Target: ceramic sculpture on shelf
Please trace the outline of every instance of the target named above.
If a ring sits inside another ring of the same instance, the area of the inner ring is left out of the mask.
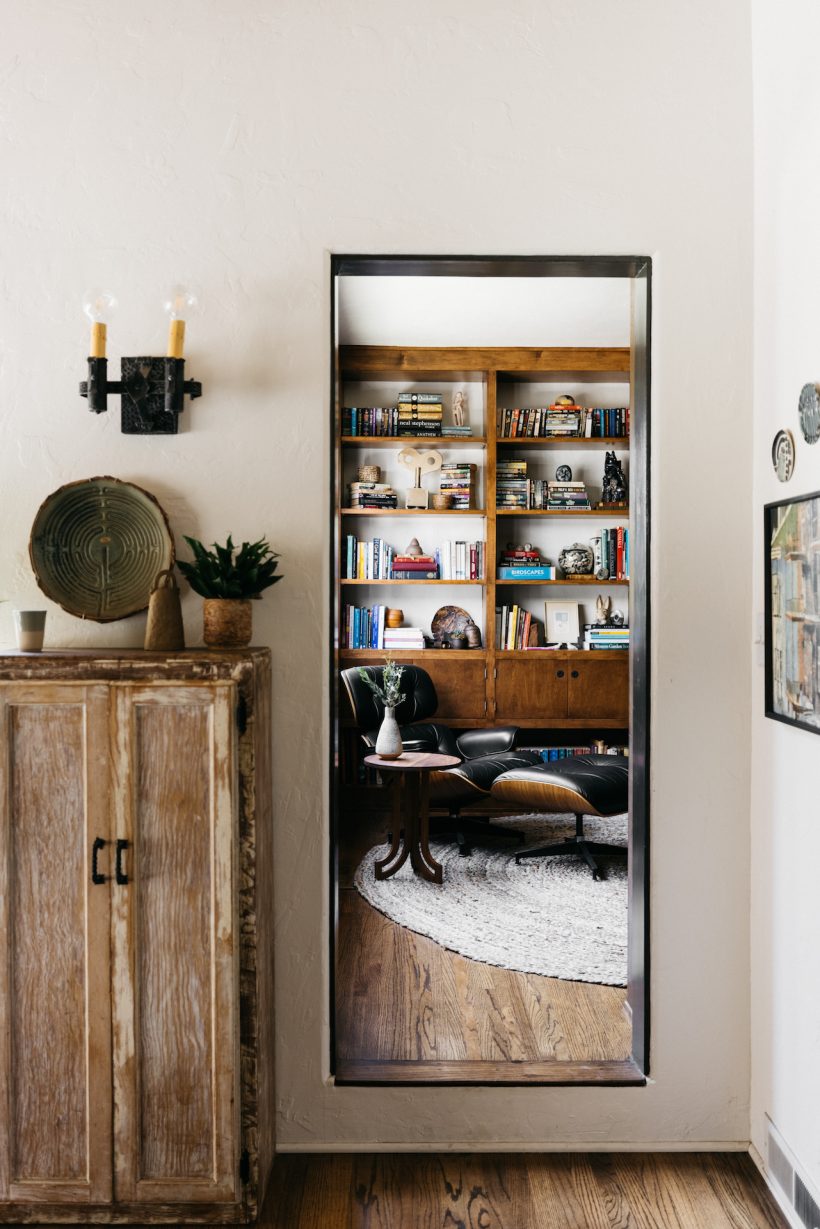
[[[463,427],[465,423],[466,399],[463,391],[459,390],[454,394],[453,405],[453,424],[458,427]]]
[[[411,509],[420,509],[424,510],[428,508],[428,493],[421,485],[422,475],[435,472],[441,468],[443,459],[441,453],[434,449],[430,449],[422,451],[412,447],[405,447],[398,454],[398,461],[412,472],[414,476],[414,483],[408,490],[406,496],[406,508]]]
[[[602,489],[602,500],[603,504],[618,505],[625,504],[627,497],[627,484],[621,464],[617,459],[614,451],[606,451],[605,456],[605,462]]]

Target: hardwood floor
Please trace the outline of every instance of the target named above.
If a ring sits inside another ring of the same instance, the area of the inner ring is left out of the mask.
[[[353,873],[369,848],[384,838],[385,816],[360,810],[343,823],[339,855],[339,917],[337,953],[337,1070],[347,1078],[358,1077],[349,1064],[358,1064],[361,1079],[380,1079],[376,1064],[425,1063],[429,1079],[454,1079],[451,1063],[472,1064],[460,1068],[461,1079],[482,1079],[481,1063],[494,1063],[494,1071],[482,1078],[536,1080],[531,1064],[564,1063],[560,1078],[585,1079],[584,1069],[570,1069],[569,1064],[608,1062],[626,1067],[632,1044],[624,989],[515,972],[467,959],[393,922],[363,900],[353,886]],[[401,1078],[385,1069],[381,1079]]]
[[[266,1229],[789,1229],[748,1155],[735,1153],[659,1154],[438,1155],[409,1154],[279,1155],[275,1166],[273,1186],[259,1223]]]
[[[447,1062],[466,1060],[500,1063],[619,1061],[630,1057],[630,1027],[624,1008],[624,989],[523,974],[467,959],[414,932],[392,922],[363,900],[352,887],[340,890],[337,990],[337,1058],[344,1062]]]

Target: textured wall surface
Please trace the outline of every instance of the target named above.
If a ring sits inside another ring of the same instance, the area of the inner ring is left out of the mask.
[[[3,514],[0,597],[40,605],[25,553],[30,524],[43,496],[65,481],[107,472],[144,484],[165,504],[177,536],[268,535],[282,553],[285,578],[255,609],[256,639],[274,651],[280,1142],[285,1147],[404,1145],[736,1142],[748,1133],[748,668],[750,433],[750,30],[745,0],[672,6],[641,0],[576,4],[527,0],[387,0],[140,0],[33,0],[5,5],[0,64],[0,492]],[[653,1083],[646,1089],[334,1089],[327,1079],[327,827],[322,783],[327,534],[328,332],[327,251],[442,253],[650,253],[655,259],[653,921]],[[100,282],[118,292],[123,306],[110,331],[110,354],[162,352],[166,328],[159,304],[168,283],[188,277],[200,283],[207,311],[189,326],[189,373],[204,381],[205,397],[184,411],[185,433],[168,440],[121,436],[115,414],[95,419],[76,394],[88,337],[77,303],[86,285]],[[54,645],[140,645],[142,618],[103,627],[82,624],[49,607],[49,639]],[[190,643],[199,636],[199,600],[185,597]],[[11,619],[2,607],[0,629],[9,642]]]
[[[808,446],[800,433],[797,406],[802,385],[820,380],[818,355],[820,251],[817,242],[817,215],[820,208],[820,171],[811,154],[820,139],[820,89],[811,52],[820,37],[820,11],[810,0],[796,0],[786,12],[770,0],[754,0],[755,129],[755,216],[754,601],[756,637],[762,634],[763,606],[762,504],[820,490],[820,445]],[[764,718],[763,650],[759,642],[755,649],[752,720],[752,1140],[765,1155],[765,1113],[770,1115],[809,1180],[820,1195],[820,1143],[816,1092],[820,1082],[820,990],[816,973],[820,933],[816,871],[820,854],[817,789],[820,742],[816,735]],[[779,428],[790,428],[797,443],[794,475],[786,485],[778,481],[771,465],[771,441]]]

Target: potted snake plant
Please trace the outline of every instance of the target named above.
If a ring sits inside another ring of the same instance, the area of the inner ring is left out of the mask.
[[[264,590],[283,578],[276,574],[278,555],[264,538],[252,543],[244,542],[236,549],[229,534],[225,546],[213,543],[210,550],[195,538],[184,537],[194,556],[192,561],[178,561],[177,566],[194,591],[204,598],[204,641],[207,646],[228,648],[248,646],[252,636],[252,613],[251,600],[259,598]]]

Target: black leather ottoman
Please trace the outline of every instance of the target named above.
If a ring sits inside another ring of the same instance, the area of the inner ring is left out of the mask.
[[[503,773],[495,779],[490,790],[492,799],[516,809],[546,812],[567,812],[576,815],[576,834],[562,842],[523,850],[516,856],[516,861],[527,857],[579,854],[591,869],[594,878],[601,878],[601,872],[595,857],[626,857],[627,851],[624,847],[586,840],[583,831],[583,815],[593,815],[604,818],[624,813],[628,807],[628,758],[619,756],[589,755],[574,757],[552,763],[518,768]]]

